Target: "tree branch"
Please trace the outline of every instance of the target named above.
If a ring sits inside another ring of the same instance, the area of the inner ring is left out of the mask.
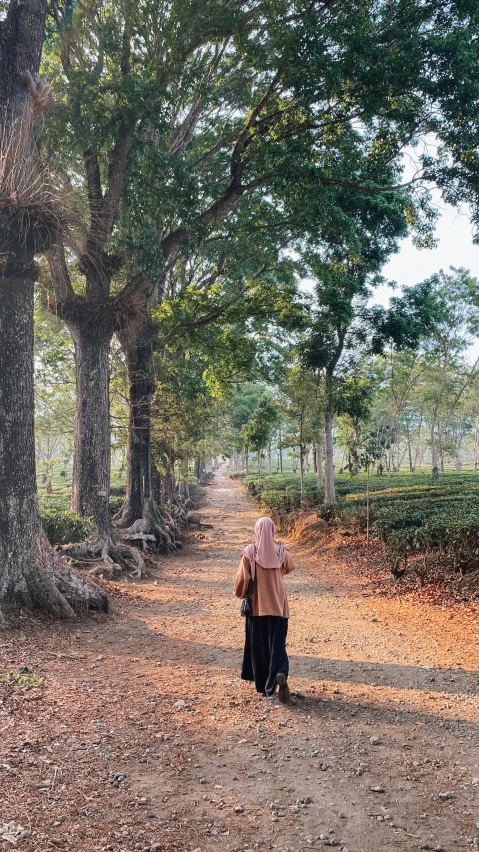
[[[46,254],[47,259],[49,266],[51,279],[55,300],[53,307],[55,313],[56,303],[64,303],[75,297],[75,295],[66,261],[64,246],[62,242],[55,242]]]

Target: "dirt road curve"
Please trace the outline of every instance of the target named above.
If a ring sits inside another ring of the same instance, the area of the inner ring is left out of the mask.
[[[19,696],[16,708],[9,697],[0,708],[0,790],[0,820],[31,821],[32,836],[15,844],[0,841],[0,849],[143,850],[303,850],[332,846],[351,852],[382,852],[399,849],[468,850],[479,835],[478,634],[447,610],[407,607],[399,601],[364,597],[355,576],[328,550],[311,552],[291,547],[297,570],[288,581],[291,612],[289,646],[294,703],[288,707],[255,696],[253,685],[240,682],[239,671],[244,625],[231,589],[240,548],[251,539],[256,513],[239,485],[220,476],[205,490],[204,521],[214,526],[182,551],[163,561],[156,577],[143,585],[124,585],[116,617],[84,621],[75,628],[48,626],[0,636],[2,667],[26,665],[46,675],[45,687],[30,701]]]

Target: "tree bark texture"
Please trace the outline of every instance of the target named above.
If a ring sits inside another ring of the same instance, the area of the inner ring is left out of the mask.
[[[8,609],[17,606],[42,610],[57,616],[70,616],[74,613],[38,563],[39,549],[42,534],[36,488],[34,440],[33,335],[33,293],[35,274],[34,267],[26,268],[28,257],[16,262],[10,259],[0,267],[0,362],[1,366],[0,391],[0,607]],[[21,256],[21,247],[17,246],[17,257]]]
[[[302,413],[300,420],[300,441],[299,445],[300,477],[300,488],[301,500],[304,496],[304,461],[305,457],[304,436],[303,432],[304,422],[304,413]]]
[[[7,188],[10,193],[27,192],[35,176],[34,144],[32,130],[32,124],[35,105],[35,89],[43,43],[47,0],[10,0],[6,16],[0,23],[0,126],[2,130],[0,144],[0,183],[3,194]],[[25,235],[25,239],[32,238],[31,229]]]
[[[479,434],[479,418],[476,418],[475,430],[474,437],[473,460],[473,471],[477,473],[478,467],[478,456]]]
[[[434,413],[431,425],[431,464],[433,473],[439,470],[439,452],[438,441],[436,437],[436,413]]]
[[[322,490],[323,486],[323,471],[322,450],[322,446],[320,441],[316,445],[316,452],[315,454],[316,462],[317,484],[318,490]]]
[[[333,431],[333,413],[332,409],[329,405],[325,411],[325,475],[324,498],[326,503],[335,502],[336,498],[334,480],[334,454]]]
[[[36,179],[35,149],[32,126],[39,86],[38,73],[44,34],[46,0],[11,0],[5,17],[0,23],[0,190],[4,201],[0,229],[0,423],[0,606],[7,609],[19,606],[41,610],[58,617],[73,617],[73,612],[67,600],[73,590],[67,574],[71,571],[54,552],[46,540],[41,527],[36,486],[34,438],[34,398],[33,299],[36,274],[34,254],[49,236],[48,226],[34,204],[28,209],[28,194],[33,191],[38,203],[38,185],[33,186]],[[77,574],[75,578],[78,595],[87,607],[95,596],[99,609],[108,609],[108,598],[95,586]],[[22,196],[23,214],[16,209],[17,199]]]
[[[153,368],[153,340],[150,322],[143,325],[132,340],[119,334],[125,356],[129,391],[129,423],[127,453],[127,481],[126,498],[120,521],[120,526],[128,526],[143,516],[144,504],[152,499],[151,468],[151,402],[155,387]]]
[[[73,474],[72,509],[82,516],[93,517],[101,536],[109,536],[111,528],[109,506],[111,453],[110,448],[109,356],[112,331],[95,321],[89,322],[84,319],[79,323],[68,322],[75,345],[76,381],[75,446]]]

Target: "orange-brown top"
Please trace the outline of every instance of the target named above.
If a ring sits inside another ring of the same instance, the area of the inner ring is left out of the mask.
[[[291,573],[295,569],[289,552],[285,551],[284,562],[280,568],[264,569],[256,562],[254,581],[251,577],[251,566],[249,561],[243,554],[241,558],[235,581],[235,595],[242,600],[248,593],[252,603],[253,615],[269,615],[289,618],[289,610],[284,580],[284,575]]]

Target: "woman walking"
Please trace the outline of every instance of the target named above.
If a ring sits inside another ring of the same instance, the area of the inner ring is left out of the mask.
[[[286,651],[286,639],[288,627],[289,610],[283,576],[292,572],[294,568],[290,554],[281,543],[274,542],[275,527],[271,517],[260,517],[255,526],[256,541],[243,549],[235,584],[235,595],[239,598],[249,597],[253,614],[246,616],[246,632],[244,654],[241,676],[243,680],[254,681],[256,690],[263,695],[272,697],[279,686],[279,701],[286,704],[291,699],[288,685],[289,663]]]

